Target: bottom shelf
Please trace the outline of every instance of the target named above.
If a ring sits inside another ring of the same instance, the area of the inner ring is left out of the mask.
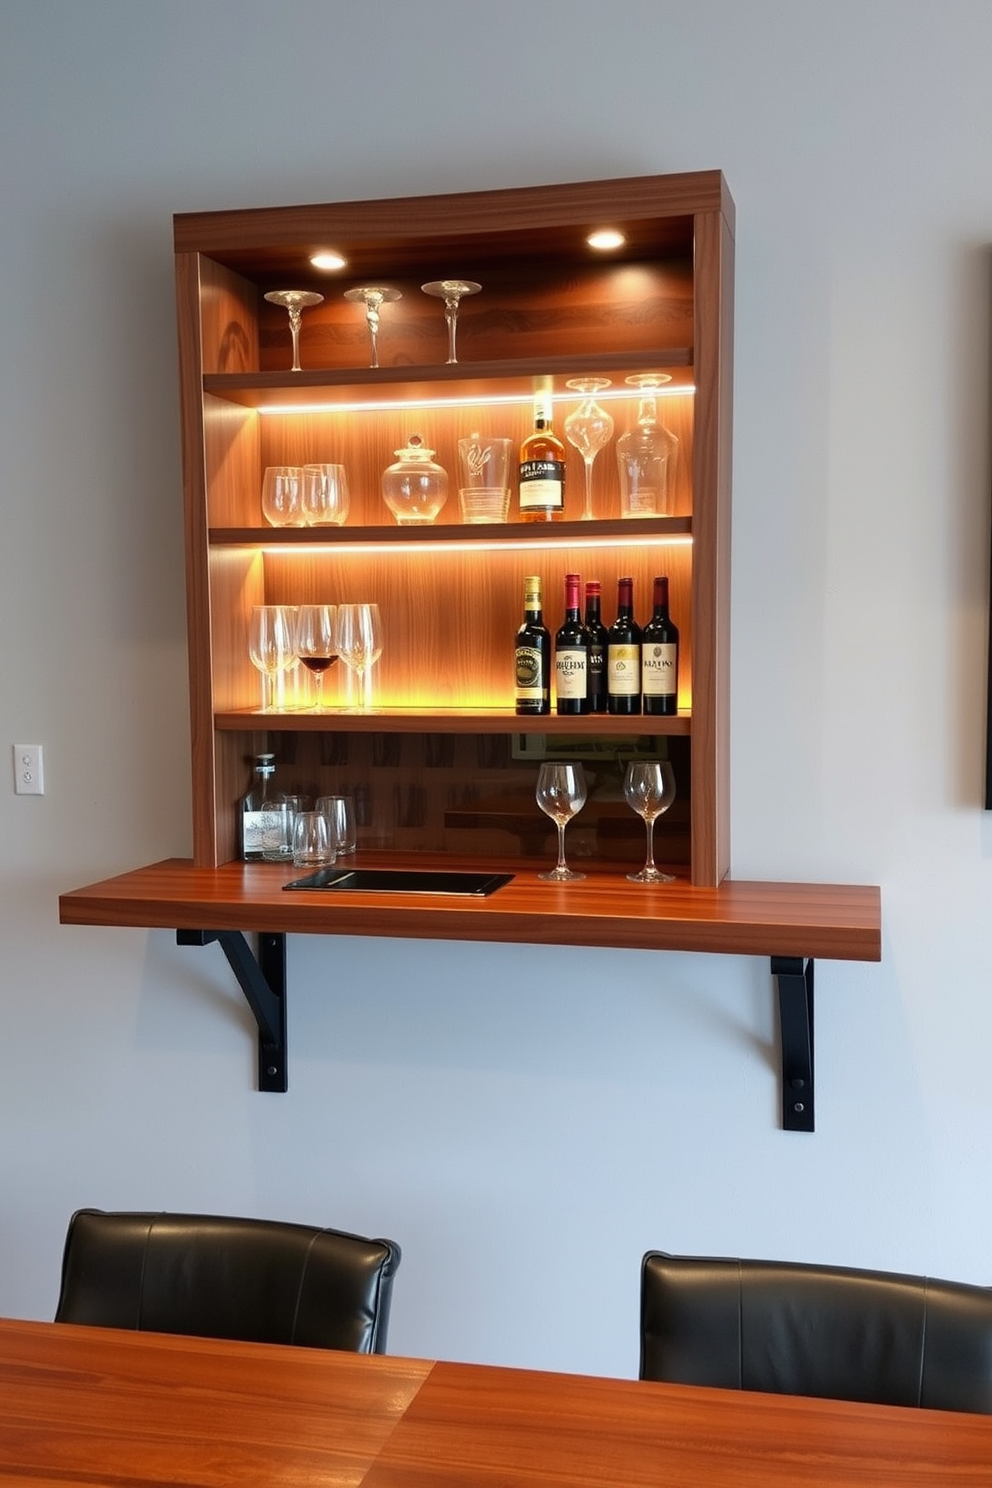
[[[58,902],[62,924],[153,928],[488,941],[872,961],[881,959],[881,907],[878,887],[726,880],[717,888],[693,888],[686,879],[658,887],[630,884],[621,869],[591,871],[581,884],[556,885],[539,881],[533,860],[457,858],[449,854],[360,852],[351,861],[367,867],[477,869],[513,873],[513,880],[484,900],[410,894],[284,892],[283,885],[302,874],[290,866],[231,862],[216,868],[194,868],[189,860],[170,859],[64,893]]]

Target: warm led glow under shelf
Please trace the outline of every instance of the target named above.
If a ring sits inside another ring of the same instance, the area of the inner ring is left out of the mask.
[[[311,415],[322,413],[347,414],[369,412],[374,413],[415,409],[514,406],[532,406],[534,393],[507,394],[378,400],[325,403],[287,404],[266,404],[258,406],[257,411],[261,416],[273,417]],[[644,395],[638,389],[622,386],[599,391],[596,396],[598,401],[623,399],[628,401]],[[694,384],[654,386],[649,390],[658,398],[691,395],[695,392]],[[581,396],[573,390],[550,395],[553,403],[575,403]]]
[[[656,533],[598,537],[568,536],[559,533],[533,538],[521,538],[469,540],[397,540],[377,542],[301,543],[273,545],[262,542],[250,544],[251,551],[260,551],[265,555],[319,557],[332,552],[334,556],[400,553],[414,555],[418,553],[461,553],[487,551],[551,551],[563,548],[595,549],[668,546],[692,546],[692,534],[679,533],[668,535]]]

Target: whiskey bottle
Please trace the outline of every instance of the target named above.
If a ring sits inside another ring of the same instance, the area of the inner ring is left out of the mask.
[[[519,519],[523,522],[549,522],[564,520],[565,447],[552,431],[552,413],[550,396],[540,394],[535,401],[534,430],[521,444],[519,464]]]

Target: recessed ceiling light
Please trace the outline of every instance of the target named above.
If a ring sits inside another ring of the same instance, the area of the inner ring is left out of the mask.
[[[597,250],[606,251],[618,248],[624,244],[626,240],[623,234],[617,230],[607,228],[594,231],[586,239],[589,246]]]
[[[312,255],[309,260],[313,266],[321,270],[330,271],[340,270],[346,266],[346,261],[342,255],[332,250],[322,250]]]

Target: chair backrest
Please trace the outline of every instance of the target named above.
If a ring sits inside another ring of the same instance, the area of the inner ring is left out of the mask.
[[[649,1251],[642,1264],[640,1375],[642,1379],[992,1414],[992,1289],[916,1276],[797,1263],[677,1256]]]
[[[85,1208],[72,1215],[66,1240],[56,1321],[148,1331],[320,1347],[364,1353],[384,1353],[393,1278],[402,1253],[396,1244],[329,1229],[274,1221],[186,1214],[105,1212]]]

